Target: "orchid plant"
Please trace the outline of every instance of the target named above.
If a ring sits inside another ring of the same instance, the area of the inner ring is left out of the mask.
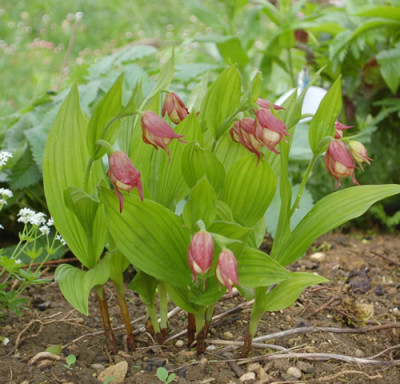
[[[56,226],[71,250],[82,263],[82,270],[66,264],[58,266],[56,278],[66,299],[82,313],[88,315],[88,296],[91,289],[95,289],[109,347],[114,353],[117,347],[109,319],[103,286],[110,278],[116,287],[128,338],[134,348],[122,274],[130,263],[138,273],[129,287],[138,292],[148,309],[149,326],[161,340],[167,331],[167,304],[169,299],[188,312],[188,344],[196,338],[199,354],[205,350],[205,339],[215,306],[226,290],[231,294],[234,286],[247,300],[255,299],[242,356],[248,355],[259,322],[264,312],[280,310],[292,305],[306,287],[328,281],[323,277],[305,272],[291,272],[285,267],[300,258],[316,238],[347,221],[364,213],[374,202],[400,192],[400,185],[357,186],[335,192],[318,201],[296,226],[292,224],[314,164],[324,152],[328,172],[336,178],[339,186],[341,177],[354,177],[355,167],[353,157],[358,163],[370,161],[364,149],[351,138],[337,136],[337,121],[341,108],[341,82],[337,80],[324,98],[309,127],[309,142],[313,155],[295,197],[288,171],[291,146],[301,114],[301,108],[306,89],[301,94],[293,93],[281,107],[261,99],[261,73],[255,76],[249,89],[242,89],[241,78],[236,65],[228,66],[211,85],[205,76],[192,93],[188,108],[176,93],[167,90],[173,79],[174,55],[164,65],[153,91],[145,96],[139,81],[127,105],[121,105],[122,75],[101,100],[90,119],[81,112],[77,87],[72,87],[49,134],[44,157],[44,183],[47,202]],[[276,193],[280,196],[280,208],[276,234],[270,255],[259,250],[269,219],[268,209]],[[161,320],[159,325],[155,303],[157,293]]]

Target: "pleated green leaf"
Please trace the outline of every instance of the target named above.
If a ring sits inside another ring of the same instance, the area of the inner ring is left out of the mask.
[[[189,199],[184,208],[182,217],[186,225],[192,232],[198,230],[196,222],[201,219],[208,228],[214,220],[216,215],[216,197],[215,192],[206,178],[202,178],[191,190]]]
[[[88,317],[89,312],[88,307],[88,299],[91,289],[97,285],[103,285],[108,280],[110,275],[109,270],[109,258],[105,258],[93,268],[87,271],[84,271],[68,264],[61,264],[56,270],[55,279],[59,284],[61,292],[69,303],[80,312]]]
[[[327,282],[329,280],[321,276],[309,273],[298,272],[290,273],[290,278],[283,281],[270,291],[266,293],[262,301],[262,307],[261,309],[259,303],[256,303],[257,309],[261,311],[278,311],[286,308],[292,305],[302,293],[304,289],[310,286]]]
[[[320,145],[323,138],[329,136],[333,137],[335,132],[335,128],[334,124],[338,118],[338,116],[342,106],[341,83],[341,78],[339,77],[328,92],[324,97],[315,115],[311,121],[309,128],[309,143],[314,155],[317,156],[325,151],[328,143],[324,146]]]
[[[58,230],[75,256],[88,268],[94,267],[104,247],[104,215],[102,209],[98,212],[92,224],[94,237],[89,242],[85,230],[76,214],[71,210],[66,208],[66,202],[64,196],[65,190],[70,187],[74,187],[84,190],[84,178],[86,166],[90,157],[87,147],[87,121],[81,111],[79,103],[79,94],[76,86],[74,86],[65,100],[50,131],[45,148],[43,163],[43,177],[46,200],[48,208]],[[100,161],[96,161],[92,166],[86,192],[92,194],[99,181],[104,175],[103,166]]]
[[[283,265],[288,265],[302,256],[316,238],[350,220],[360,216],[373,204],[378,201],[383,199],[400,193],[400,185],[392,184],[387,185],[375,185],[351,187],[331,194],[318,201],[308,214],[303,218],[277,252],[277,261]]]
[[[224,167],[212,152],[208,150],[200,148],[199,144],[193,143],[186,145],[182,155],[182,161],[181,166],[183,175],[189,187],[193,187],[204,175],[206,177],[214,189],[217,193],[222,189],[225,177],[225,171]]]
[[[147,305],[154,305],[156,297],[156,291],[158,284],[158,280],[151,276],[143,272],[144,271],[137,270],[135,277],[130,284],[129,288],[135,291],[139,294],[142,301]]]
[[[123,75],[122,74],[107,93],[103,97],[95,109],[89,123],[88,128],[87,143],[90,155],[95,160],[101,158],[107,151],[105,148],[96,144],[99,139],[103,139],[113,144],[117,136],[117,131],[120,125],[120,121],[112,119],[122,110],[122,104],[121,99],[122,95]]]
[[[218,140],[215,151],[216,158],[224,165],[227,173],[235,163],[241,158],[245,157],[249,155],[249,151],[248,151],[239,143],[234,142],[231,137],[228,131]]]
[[[254,248],[245,248],[238,259],[238,275],[240,284],[247,287],[269,286],[280,282],[289,278],[291,274],[275,260],[265,253]]]
[[[187,250],[190,240],[190,236],[187,230],[183,227],[180,219],[164,206],[146,199],[143,203],[138,197],[131,194],[124,194],[124,208],[122,214],[119,213],[119,202],[114,192],[105,188],[100,187],[100,195],[105,207],[105,212],[109,231],[117,247],[134,266],[157,279],[179,286],[186,286],[191,283],[191,272],[187,262]]]
[[[261,219],[272,200],[276,190],[277,182],[272,170],[267,161],[260,159],[259,163],[256,156],[251,155],[237,161],[235,165],[230,170],[226,178],[224,193],[224,200],[227,202],[231,209],[235,220],[242,225],[248,227],[252,227]]]
[[[223,71],[223,72],[210,87],[205,98],[204,97],[200,113],[203,129],[208,129],[214,138],[220,137],[225,132],[220,132],[219,128],[222,124],[240,105],[241,83],[240,76],[238,71],[236,65],[232,65]]]

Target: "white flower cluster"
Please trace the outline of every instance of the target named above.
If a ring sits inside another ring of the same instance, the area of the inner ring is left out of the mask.
[[[4,151],[0,151],[0,167],[4,166],[7,163],[8,159],[13,157],[13,156],[10,152]]]
[[[38,212],[38,213],[29,208],[24,208],[19,211],[18,216],[18,222],[21,222],[26,224],[30,224],[38,226],[44,225],[46,222],[46,216],[44,213]]]
[[[3,205],[7,204],[7,199],[12,197],[13,195],[12,191],[8,189],[2,188],[0,188],[0,205]]]

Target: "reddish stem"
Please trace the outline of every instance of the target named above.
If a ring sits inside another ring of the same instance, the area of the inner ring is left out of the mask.
[[[127,343],[128,351],[134,351],[135,349],[135,341],[134,339],[132,327],[130,319],[129,312],[124,293],[122,292],[117,288],[116,290],[117,292],[117,297],[121,312],[121,316],[125,327],[127,339]]]
[[[206,340],[210,324],[209,322],[205,322],[204,326],[203,327],[198,333],[196,339],[196,351],[197,355],[201,355],[201,354],[205,353],[206,349],[206,344],[205,340]]]
[[[100,314],[103,326],[108,349],[111,354],[118,354],[118,347],[116,339],[112,329],[110,320],[109,315],[107,301],[105,297],[104,288],[102,285],[101,287],[97,287],[96,291],[96,295],[98,302]]]
[[[241,358],[246,358],[249,354],[252,348],[252,342],[253,338],[250,332],[251,331],[248,331],[244,341],[244,343],[240,357]]]
[[[196,329],[196,324],[195,317],[193,313],[188,313],[188,317],[187,334],[188,347],[191,347],[194,341],[195,341]]]

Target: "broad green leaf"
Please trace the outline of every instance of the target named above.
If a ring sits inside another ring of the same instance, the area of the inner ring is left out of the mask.
[[[233,218],[231,210],[227,203],[221,200],[218,200],[215,202],[216,206],[216,215],[219,220],[231,222],[233,221]]]
[[[324,277],[309,273],[295,272],[290,274],[290,278],[283,281],[270,291],[265,294],[262,307],[260,310],[267,311],[278,311],[291,306],[301,294],[305,288],[309,286],[327,282],[328,280]],[[258,306],[258,302],[254,305]]]
[[[129,286],[130,289],[136,291],[140,296],[143,302],[147,305],[154,305],[156,297],[156,290],[158,285],[158,281],[153,277],[139,270],[138,269],[136,275],[132,281]]]
[[[247,228],[235,223],[228,222],[222,221],[216,221],[207,229],[212,233],[215,240],[218,240],[218,235],[223,237],[221,240],[225,242],[228,248],[232,250],[236,257],[238,257],[242,251],[245,242],[246,242],[251,231],[251,228]]]
[[[400,84],[400,75],[399,71],[400,63],[400,43],[396,44],[396,48],[379,52],[376,57],[381,67],[380,67],[382,75],[386,83],[393,94],[395,94]]]
[[[191,296],[190,291],[186,288],[188,287],[180,288],[167,283],[166,287],[168,294],[173,302],[178,306],[184,310],[190,313],[202,315],[206,311],[206,307],[201,305],[197,305],[191,301]]]
[[[262,74],[261,72],[257,72],[256,76],[253,78],[251,86],[251,90],[249,102],[251,104],[255,104],[260,95],[262,86]]]
[[[214,190],[206,178],[202,178],[191,190],[189,199],[184,208],[182,217],[187,227],[193,232],[197,230],[196,223],[199,219],[202,219],[207,229],[214,220],[216,215],[216,196]]]
[[[103,139],[113,144],[116,138],[117,130],[120,124],[119,120],[114,120],[114,118],[121,110],[122,106],[121,97],[122,97],[123,73],[117,80],[111,88],[100,101],[95,110],[89,122],[87,138],[87,143],[90,155],[95,160],[101,158],[107,151],[105,148],[95,144],[99,139]]]
[[[326,150],[327,145],[321,146],[321,142],[325,137],[329,136],[333,137],[335,132],[335,128],[334,124],[337,119],[342,106],[341,83],[341,78],[339,77],[332,86],[321,102],[319,107],[309,126],[309,140],[310,146],[313,152],[314,156],[318,156]]]
[[[277,252],[277,260],[283,265],[287,265],[301,257],[306,251],[315,239],[327,232],[350,220],[362,215],[371,205],[380,200],[400,193],[400,185],[393,184],[389,185],[375,185],[351,187],[331,194],[318,201],[308,214],[303,218],[293,231],[291,235],[282,245]]]
[[[97,239],[97,234],[103,234],[104,223],[104,216],[101,210],[92,224],[94,237],[89,246],[86,233],[79,220],[73,211],[66,209],[66,203],[64,197],[64,192],[69,186],[84,190],[85,169],[90,158],[87,146],[87,121],[81,111],[79,104],[79,94],[75,85],[65,100],[50,131],[44,152],[43,167],[43,177],[46,200],[50,213],[54,220],[56,227],[76,257],[88,268],[94,267],[104,248],[103,235]],[[103,166],[100,161],[96,161],[92,165],[86,191],[90,194],[94,192],[96,186],[104,175]]]
[[[97,285],[104,285],[110,276],[109,269],[109,259],[105,258],[98,263],[95,267],[87,271],[81,270],[71,265],[65,264],[60,265],[56,270],[55,275],[55,279],[59,284],[61,291],[68,302],[81,313],[87,316],[89,315],[88,304],[88,299],[91,289]]]
[[[378,5],[380,6],[370,6],[362,7],[356,12],[355,16],[378,17],[389,19],[391,19],[399,21],[400,19],[400,7],[390,6],[383,6]]]
[[[269,286],[280,282],[289,278],[290,277],[290,273],[276,261],[271,257],[265,253],[254,248],[245,248],[238,259],[238,275],[240,284],[247,287]]]
[[[227,202],[231,209],[235,220],[242,225],[250,227],[255,225],[261,219],[269,205],[275,193],[277,182],[272,170],[267,161],[263,159],[258,160],[256,156],[251,155],[237,161],[235,165],[230,170],[226,178],[224,193],[224,200]]]
[[[234,35],[222,42],[217,43],[217,47],[226,64],[238,63],[239,66],[243,68],[249,63],[249,58],[246,51],[243,47],[240,39]]]
[[[224,167],[212,152],[202,148],[196,143],[191,143],[186,145],[182,155],[182,161],[181,166],[183,175],[189,187],[193,187],[204,175],[206,177],[217,193],[222,189],[224,183],[225,175]]]
[[[123,274],[130,264],[128,260],[124,256],[121,252],[117,251],[116,252],[108,252],[106,256],[109,258],[110,275],[110,279],[112,280],[116,287],[121,293],[125,293],[124,283],[124,279]]]
[[[201,122],[202,127],[209,130],[214,138],[220,137],[223,133],[219,129],[223,122],[233,114],[238,108],[240,104],[241,84],[240,76],[238,71],[236,65],[232,65],[223,71],[223,72],[210,87],[204,99],[200,110]]]
[[[232,166],[240,159],[249,155],[249,151],[248,151],[239,143],[234,142],[229,132],[226,132],[218,141],[214,152],[218,160],[224,165],[226,172],[229,172]]]
[[[119,213],[118,200],[113,191],[100,187],[101,197],[104,204],[106,217],[109,231],[117,247],[134,266],[157,279],[179,286],[187,286],[191,280],[191,274],[186,255],[190,240],[189,233],[182,226],[180,218],[163,206],[147,199],[143,203],[136,195],[124,195],[124,208],[122,214]]]
[[[266,234],[266,221],[265,216],[264,216],[253,227],[249,237],[246,243],[247,246],[251,247],[258,248],[261,246]]]

